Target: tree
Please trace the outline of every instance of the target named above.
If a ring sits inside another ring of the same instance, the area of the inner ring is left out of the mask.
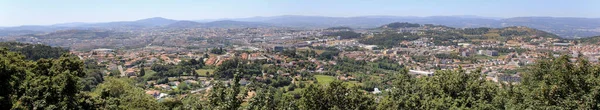
[[[224,54],[225,52],[225,50],[221,47],[217,48],[214,48],[210,50],[210,53],[217,54]]]
[[[73,57],[67,55],[63,55],[57,60],[42,59],[38,60],[31,70],[35,74],[31,74],[31,79],[24,81],[25,83],[22,85],[24,89],[23,94],[17,101],[22,102],[17,105],[17,108],[42,109],[70,109],[78,107],[78,103],[77,94],[79,94],[82,87],[79,81],[85,74],[83,71],[83,62]]]
[[[523,94],[526,98],[521,99],[515,96],[516,100],[523,100],[524,102],[522,105],[523,108],[538,109],[600,109],[600,105],[598,105],[600,98],[599,89],[600,91],[599,68],[597,65],[590,65],[585,58],[577,58],[577,62],[571,62],[569,56],[562,56],[557,58],[552,57],[547,60],[539,60],[533,68],[531,68],[529,72],[523,75],[522,84],[518,89],[522,90]]]
[[[277,104],[274,98],[274,92],[273,88],[267,87],[269,88],[259,89],[261,90],[257,91],[256,96],[252,97],[252,99],[250,99],[248,107],[249,110],[273,110],[276,108]]]
[[[4,109],[6,110],[11,108],[15,99],[14,97],[18,97],[19,89],[22,80],[24,80],[26,75],[31,74],[26,71],[27,62],[23,60],[24,57],[15,52],[11,52],[4,48],[0,48],[0,85],[4,90],[0,90],[0,109]]]
[[[328,86],[323,92],[325,93],[324,96],[325,102],[328,102],[327,108],[336,108],[344,110],[350,109],[347,104],[348,104],[348,100],[346,100],[346,95],[347,95],[349,90],[345,87],[347,86],[342,83],[344,82],[339,81],[335,80],[337,81],[330,82]]]
[[[310,84],[301,94],[301,96],[298,106],[299,104],[299,108],[305,110],[323,110],[328,109],[326,100],[323,98],[325,98],[323,93],[324,93],[320,88],[320,86],[314,84]]]
[[[467,73],[460,68],[456,70],[437,71],[434,76],[420,78],[419,80],[415,80],[404,74],[399,74],[395,84],[395,88],[392,89],[390,95],[384,98],[382,102],[379,104],[379,108],[383,108],[404,109],[408,108],[425,109],[486,109],[503,108],[494,106],[495,100],[499,98],[497,92],[502,90],[497,85],[491,82],[484,80],[479,70],[472,71],[471,73]]]
[[[183,90],[188,90],[189,89],[189,85],[188,84],[184,82],[185,83],[181,83],[178,85],[178,89]]]
[[[140,66],[139,69],[140,67],[139,77],[141,77],[145,76],[145,70],[141,64]]]
[[[246,92],[240,90],[240,86],[239,84],[240,78],[236,73],[232,82],[230,82],[230,86],[229,88],[225,88],[225,87],[221,82],[217,82],[213,87],[209,94],[208,95],[208,100],[207,109],[231,110],[236,109],[240,107],[243,100],[246,96],[245,95]],[[239,94],[242,93],[244,94]]]
[[[162,109],[163,107],[151,96],[144,93],[142,88],[137,87],[133,85],[133,81],[125,78],[107,78],[105,82],[101,84],[95,89],[93,93],[98,95],[92,98],[94,99],[98,109]]]
[[[200,101],[201,97],[201,96],[193,94],[189,95],[182,99],[182,103],[183,103],[182,109],[187,110],[202,110],[204,106],[202,105],[206,104],[201,100]]]

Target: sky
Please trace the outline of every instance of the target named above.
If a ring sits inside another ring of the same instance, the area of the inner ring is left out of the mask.
[[[132,21],[146,18],[159,17],[180,20],[198,20],[207,19],[240,18],[262,16],[297,15],[341,17],[366,16],[373,15],[404,16],[439,16],[470,15],[506,18],[512,17],[535,16],[570,17],[600,18],[600,0],[0,0],[0,26],[41,25],[48,25],[60,23],[79,22],[89,22]]]

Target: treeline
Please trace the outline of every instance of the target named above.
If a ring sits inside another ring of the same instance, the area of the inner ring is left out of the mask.
[[[329,36],[335,36],[335,37],[339,36],[341,40],[342,39],[347,39],[360,38],[361,36],[361,34],[359,33],[357,33],[353,31],[337,31],[339,32],[334,32],[326,35]]]
[[[491,29],[489,28],[482,27],[480,28],[466,28],[462,30],[462,33],[469,35],[482,35],[488,33],[488,31]]]
[[[385,31],[385,32],[378,34],[373,35],[376,37],[364,38],[360,39],[359,42],[364,44],[373,45],[377,45],[385,48],[389,48],[400,45],[400,42],[403,41],[411,41],[419,39],[421,37],[415,34],[409,33],[398,33],[389,31]]]
[[[520,48],[512,48],[496,47],[482,47],[477,49],[482,50],[496,50],[500,53],[510,53],[515,52],[521,54],[519,53],[523,53],[529,51],[528,49]]]
[[[401,22],[394,22],[396,23],[391,23],[384,26],[384,27],[391,28],[407,28],[420,27],[420,24],[416,24],[404,22],[400,23]]]
[[[504,41],[512,39],[519,37],[523,41],[529,41],[534,38],[539,37],[562,39],[556,35],[543,31],[525,27],[516,27],[494,28],[469,28],[459,29],[443,26],[437,26],[426,24],[421,28],[413,30],[408,29],[400,30],[400,31],[395,28],[400,28],[419,27],[419,24],[403,23],[393,23],[382,26],[380,29],[384,31],[381,33],[376,33],[371,37],[365,37],[358,41],[365,44],[376,45],[387,48],[390,47],[404,46],[398,42],[407,41],[411,41],[415,40],[419,38],[430,38],[432,43],[435,45],[448,46],[455,45],[461,42],[473,42],[474,39],[487,39]]]
[[[140,77],[145,78],[144,81],[157,80],[156,84],[163,84],[168,83],[168,77],[173,77],[188,76],[199,77],[199,73],[196,73],[195,69],[199,69],[205,67],[204,62],[201,57],[199,60],[197,60],[193,58],[191,59],[182,61],[177,64],[156,64],[156,63],[150,66],[150,70],[151,70],[157,73],[156,74],[148,75],[144,74],[146,73],[142,63],[139,67],[141,69],[138,75]]]
[[[14,42],[0,42],[0,48],[7,48],[8,50],[18,52],[24,55],[25,55],[26,59],[31,60],[36,60],[44,58],[46,59],[53,58],[59,58],[61,55],[69,52],[69,50],[63,48],[57,47],[53,47],[45,45],[39,44],[30,44]]]

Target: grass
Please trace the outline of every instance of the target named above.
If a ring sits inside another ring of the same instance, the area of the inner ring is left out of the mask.
[[[147,78],[153,76],[157,73],[156,72],[150,69],[145,69],[145,75],[141,77],[145,78],[143,79],[149,79]]]
[[[349,82],[344,82],[347,87],[350,88],[354,87],[355,86],[360,86],[363,84],[358,82],[359,81],[347,81]]]
[[[322,75],[314,75],[314,76],[317,80],[319,84],[324,85],[328,84],[336,79],[336,78],[332,76]]]
[[[212,74],[214,73],[214,70],[212,69],[199,69],[194,71],[196,71],[196,73],[197,73],[201,76],[206,77],[204,76],[208,76],[209,75],[205,73],[209,72],[207,73]]]
[[[326,51],[324,50],[315,49],[314,51],[318,54],[321,54]]]
[[[497,56],[489,56],[481,55],[477,55],[473,57],[476,59],[496,59],[499,57]]]

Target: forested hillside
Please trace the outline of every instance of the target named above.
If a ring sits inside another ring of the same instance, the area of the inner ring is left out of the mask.
[[[456,45],[457,43],[474,42],[489,40],[505,42],[506,41],[516,39],[527,41],[539,37],[561,39],[557,35],[531,28],[518,26],[516,27],[494,28],[455,28],[439,25],[426,24],[422,25],[409,23],[391,23],[375,29],[374,30],[382,31],[369,36],[364,37],[359,40],[362,43],[372,45],[378,45],[384,47],[388,47],[400,46],[401,41],[411,41],[423,38],[431,39],[431,41],[436,45],[444,45],[442,46]]]
[[[29,44],[14,42],[0,42],[0,48],[6,48],[12,51],[18,52],[25,56],[27,60],[37,60],[43,58],[49,59],[50,58],[58,58],[63,54],[65,54],[69,52],[68,50],[63,48],[57,47],[53,47],[45,45],[39,44]]]

